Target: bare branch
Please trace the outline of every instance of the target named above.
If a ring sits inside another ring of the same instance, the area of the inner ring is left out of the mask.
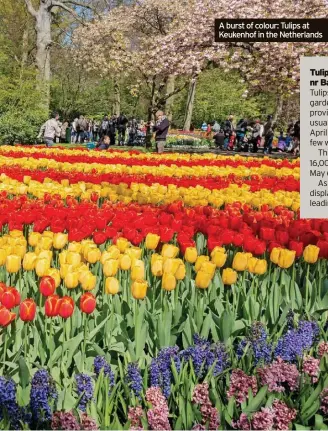
[[[37,13],[33,6],[31,2],[31,0],[25,0],[25,3],[29,13],[34,17],[36,18],[37,17]]]
[[[85,23],[83,19],[72,9],[70,8],[60,1],[55,1],[52,1],[51,8],[56,7],[58,7],[66,11],[72,15],[75,19],[83,25],[85,25]]]
[[[62,0],[62,3],[68,3],[75,6],[84,8],[89,10],[93,12],[99,19],[101,16],[97,10],[93,7],[89,5],[83,3],[75,0]]]

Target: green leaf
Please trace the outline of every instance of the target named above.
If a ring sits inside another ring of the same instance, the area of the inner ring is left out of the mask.
[[[30,374],[24,358],[20,356],[19,361],[19,374],[20,382],[21,386],[23,389],[27,387],[29,383],[30,378]]]
[[[268,390],[267,386],[263,386],[259,391],[257,394],[246,407],[243,411],[244,413],[249,414],[247,413],[252,413],[258,410],[265,398]]]

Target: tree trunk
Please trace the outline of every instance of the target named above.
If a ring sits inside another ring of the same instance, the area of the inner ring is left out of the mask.
[[[150,124],[153,119],[154,112],[155,108],[155,96],[156,82],[156,78],[153,78],[151,96],[151,102],[148,108],[148,114],[146,130],[146,141],[145,139],[146,148],[150,148],[151,144],[152,132]]]
[[[120,89],[119,82],[117,78],[114,78],[114,97],[115,95],[114,104],[114,113],[118,116],[120,115],[121,107]]]
[[[171,122],[172,120],[172,112],[174,100],[174,96],[170,96],[166,101],[165,108],[166,115],[169,121]],[[168,78],[167,84],[166,87],[166,94],[172,94],[175,88],[175,75],[170,75]]]
[[[36,63],[38,71],[38,86],[42,97],[41,106],[47,111],[49,111],[50,103],[50,87],[51,71],[50,66],[51,62],[50,53],[50,48],[52,43],[51,32],[51,26],[52,16],[50,11],[42,1],[36,15],[36,24],[35,24],[37,39]]]
[[[277,97],[277,103],[275,112],[273,118],[273,124],[275,124],[280,117],[282,112],[283,104],[283,98],[281,94],[280,93]]]
[[[196,88],[197,78],[196,76],[191,79],[188,93],[185,117],[183,130],[188,131],[190,130],[190,127],[192,118],[194,103],[195,94]]]
[[[25,66],[26,66],[28,58],[28,45],[29,33],[28,24],[26,21],[22,39],[22,50],[21,63],[21,67],[23,70]]]

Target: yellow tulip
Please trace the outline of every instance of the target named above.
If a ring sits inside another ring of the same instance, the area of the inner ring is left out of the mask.
[[[249,257],[249,256],[247,253],[237,252],[234,257],[232,265],[233,269],[237,271],[244,271],[246,270]]]
[[[113,245],[112,245],[107,248],[107,251],[110,259],[118,259],[120,255],[120,251],[117,246]]]
[[[143,279],[145,278],[145,269],[144,262],[141,260],[136,260],[133,265],[132,267],[131,274],[131,278],[132,280]]]
[[[48,238],[53,239],[54,233],[51,231],[44,231],[42,235],[42,237],[44,237]]]
[[[101,251],[97,248],[93,249],[88,251],[86,260],[90,263],[93,264],[100,260],[101,256]]]
[[[211,257],[212,257],[217,253],[224,253],[225,255],[226,251],[223,247],[216,246],[216,248],[215,246],[211,253]]]
[[[258,274],[259,275],[263,275],[267,270],[267,261],[264,259],[258,259],[254,257],[252,257],[248,260],[248,264],[247,268],[250,273]]]
[[[159,258],[155,259],[151,264],[151,269],[152,273],[155,277],[159,277],[162,276],[163,272],[163,259],[160,255]]]
[[[98,250],[96,244],[90,243],[86,243],[82,248],[82,254],[85,260],[87,260],[88,255],[90,251],[94,250]]]
[[[182,262],[181,262],[176,272],[175,273],[175,278],[178,280],[183,280],[185,278],[186,274],[186,268],[184,263]]]
[[[222,279],[223,283],[227,285],[231,285],[235,283],[237,280],[237,272],[235,271],[231,268],[224,268],[222,272]]]
[[[223,250],[223,252],[219,251],[214,252],[216,253],[211,253],[211,262],[215,264],[217,268],[220,268],[224,266],[226,262],[227,258],[227,256]]]
[[[67,250],[72,252],[79,253],[80,253],[82,248],[82,244],[78,242],[71,242],[70,244],[69,242],[68,248]]]
[[[119,266],[121,270],[129,270],[131,267],[131,257],[125,254],[123,255],[121,255],[119,259]]]
[[[211,282],[212,278],[209,273],[199,270],[196,275],[195,282],[196,287],[203,289],[207,289],[209,286]]]
[[[162,288],[167,291],[171,291],[175,289],[176,287],[176,279],[174,275],[173,274],[164,272],[163,274],[162,281]]]
[[[118,293],[119,291],[119,282],[116,278],[112,277],[108,277],[107,279],[106,277],[105,288],[105,292],[108,294],[114,295]]]
[[[208,262],[209,260],[209,256],[201,255],[202,256],[198,256],[195,264],[195,271],[198,272],[201,268],[201,267],[204,262]]]
[[[61,251],[59,254],[58,254],[60,266],[61,266],[67,263],[67,259],[68,251],[66,250]]]
[[[62,279],[64,279],[68,273],[76,270],[76,266],[68,264],[64,264],[60,266],[60,275]]]
[[[46,236],[42,236],[39,242],[39,244],[40,248],[44,250],[50,250],[52,247],[53,243],[53,239]]]
[[[146,281],[142,279],[138,279],[134,281],[131,287],[132,296],[136,299],[144,299],[147,293],[148,284],[147,281]]]
[[[148,233],[145,240],[145,244],[146,248],[150,250],[154,250],[156,249],[158,245],[160,240],[160,236],[156,234]]]
[[[22,231],[15,229],[9,232],[10,237],[15,238],[19,238],[23,236],[23,235]]]
[[[130,245],[128,240],[125,238],[121,237],[117,239],[116,245],[120,252],[120,253],[124,253],[125,251],[129,246]]]
[[[162,253],[161,253],[163,257],[171,258],[175,258],[179,253],[179,248],[171,244],[164,244],[162,249]]]
[[[50,263],[51,261],[53,256],[53,252],[50,250],[42,250],[42,252],[41,250],[37,256],[37,258],[41,259],[44,258],[49,260]]]
[[[75,271],[76,272],[69,272],[65,277],[64,281],[67,288],[72,289],[76,288],[78,286],[79,282],[79,273]]]
[[[63,233],[56,233],[53,238],[53,246],[54,248],[59,250],[64,248],[67,243],[68,239],[68,235]]]
[[[140,259],[142,254],[142,249],[138,247],[131,247],[127,249],[126,248],[125,254],[129,255],[131,258],[132,259],[133,257],[137,259]]]
[[[47,272],[45,274],[46,276],[50,276],[51,277],[55,280],[55,284],[56,288],[59,287],[61,280],[60,273],[58,269],[54,268],[49,268]]]
[[[23,269],[27,271],[30,271],[35,269],[35,265],[37,257],[35,253],[33,252],[29,252],[25,254],[23,261]]]
[[[76,265],[76,266],[80,264],[81,262],[81,255],[78,253],[69,251],[66,255],[66,263],[72,265]],[[61,252],[60,256],[62,254]]]
[[[94,275],[89,271],[86,271],[82,272],[82,278],[80,273],[79,279],[81,286],[83,290],[90,291],[94,289],[96,284],[96,276]]]
[[[2,248],[0,248],[0,266],[2,266],[6,264],[7,253],[6,249]]]
[[[310,263],[315,263],[317,262],[320,250],[320,248],[314,245],[307,245],[304,250],[303,253],[303,257],[305,262]]]
[[[8,273],[16,273],[20,270],[21,266],[21,257],[17,255],[8,255],[6,258],[6,269]]]
[[[211,262],[205,261],[201,266],[200,271],[205,272],[209,274],[211,278],[213,278],[216,270],[216,266],[215,264]]]
[[[279,259],[278,263],[279,267],[286,269],[290,267],[294,263],[296,252],[292,250],[282,249],[279,256]]]
[[[118,271],[119,267],[119,263],[118,260],[110,259],[108,260],[107,260],[103,266],[103,273],[104,273],[106,277],[111,277],[116,275]]]
[[[105,250],[104,252],[103,250],[100,260],[101,264],[104,265],[105,261],[110,259],[112,258],[110,253],[109,252]]]
[[[28,242],[31,247],[35,247],[37,245],[41,238],[41,234],[38,232],[32,232],[29,234],[28,241]]]
[[[37,258],[35,264],[35,271],[38,276],[39,277],[43,277],[50,268],[50,262],[49,260],[45,258],[40,258],[42,259]]]
[[[175,274],[175,273],[182,262],[182,260],[180,259],[164,258],[163,261],[163,271],[168,273]]]
[[[270,259],[272,263],[278,264],[279,261],[279,257],[282,249],[277,247],[274,247],[271,251],[270,255]]]
[[[24,175],[23,180],[24,184],[28,184],[27,185],[30,183],[31,179],[31,177],[29,176]]]
[[[185,253],[184,257],[187,262],[190,263],[195,263],[197,259],[198,254],[197,251],[196,247],[187,247]]]

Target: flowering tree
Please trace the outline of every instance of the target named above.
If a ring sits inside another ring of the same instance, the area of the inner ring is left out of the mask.
[[[276,0],[273,5],[269,0],[247,0],[242,3],[238,0],[189,0],[165,2],[158,0],[137,1],[132,7],[122,6],[111,11],[102,19],[77,30],[74,39],[77,46],[78,57],[77,61],[102,74],[125,74],[137,79],[133,90],[137,92],[142,82],[147,85],[149,102],[148,116],[149,120],[153,112],[164,104],[167,99],[184,88],[185,82],[170,93],[166,91],[167,79],[172,75],[189,77],[193,82],[197,76],[210,62],[218,64],[226,70],[238,69],[247,81],[251,89],[273,91],[281,99],[296,91],[299,85],[299,56],[304,55],[316,55],[325,53],[328,44],[315,43],[214,43],[214,18],[248,18],[252,17],[279,18],[301,18],[326,17],[328,9],[324,0]]]

